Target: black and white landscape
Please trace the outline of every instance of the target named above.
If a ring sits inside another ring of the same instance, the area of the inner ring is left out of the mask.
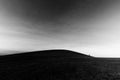
[[[120,35],[120,0],[0,0],[0,80],[120,80]]]
[[[120,0],[0,0],[0,80],[120,80],[120,35]]]

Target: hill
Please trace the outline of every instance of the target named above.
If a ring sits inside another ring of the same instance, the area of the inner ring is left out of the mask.
[[[8,62],[12,61],[10,62],[19,61],[19,63],[23,61],[25,62],[26,61],[35,61],[35,60],[39,61],[37,60],[42,61],[43,58],[44,60],[44,61],[48,59],[51,60],[55,59],[61,61],[59,60],[63,60],[61,59],[65,60],[65,58],[72,58],[70,59],[74,58],[78,59],[76,58],[83,60],[88,59],[88,58],[92,59],[93,57],[80,53],[79,53],[72,51],[68,50],[58,49],[59,50],[55,49],[57,50],[47,50],[37,51],[25,52],[21,53],[13,54],[2,56],[0,56],[0,61],[10,61]]]
[[[40,57],[48,56],[53,57],[51,56],[55,56],[58,57],[56,56],[62,57],[66,57],[64,56],[69,57],[67,56],[72,57],[82,57],[80,58],[84,57],[83,58],[87,57],[91,57],[82,53],[79,53],[74,51],[61,49],[54,49],[52,50],[47,50],[35,51],[27,52],[23,52],[15,54],[10,55],[12,54],[8,55],[6,55],[6,57],[9,56],[15,56],[24,55],[22,56],[28,55],[32,55],[32,56],[36,55]]]
[[[118,78],[118,75],[116,73],[114,76],[111,65],[113,66],[113,64],[109,65],[107,65],[110,61],[104,59],[100,59],[96,58],[80,53],[68,50],[46,50],[44,51],[37,51],[22,53],[9,55],[3,56],[0,57],[0,80],[114,80],[112,79],[117,80],[115,78]],[[108,69],[106,68],[111,67]],[[112,61],[114,61],[113,59]],[[117,75],[117,77],[115,76]]]

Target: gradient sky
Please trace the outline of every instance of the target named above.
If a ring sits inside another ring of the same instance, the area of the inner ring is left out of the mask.
[[[44,50],[49,49],[67,49],[83,53],[98,57],[120,57],[120,1],[117,1],[117,0],[113,3],[111,3],[103,8],[100,8],[103,10],[98,10],[98,11],[94,13],[96,14],[88,19],[80,20],[80,18],[78,18],[79,14],[79,10],[73,11],[73,13],[70,13],[66,15],[63,17],[59,18],[59,22],[64,23],[60,25],[58,25],[59,23],[53,24],[55,25],[59,27],[56,27],[51,28],[53,27],[48,28],[48,26],[52,26],[52,23],[49,23],[45,25],[44,24],[34,25],[36,24],[31,24],[30,22],[10,14],[9,10],[6,9],[5,4],[2,4],[0,7],[0,52],[5,55],[8,54],[12,54],[16,52],[17,51],[19,52],[28,51]],[[36,27],[34,29],[34,26],[39,26],[41,28],[36,29]],[[64,29],[57,28],[60,27],[61,25],[63,28]],[[47,28],[44,28],[44,26],[47,26]],[[72,15],[74,17],[69,17]]]

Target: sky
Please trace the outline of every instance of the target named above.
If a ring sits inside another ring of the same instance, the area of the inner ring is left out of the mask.
[[[36,51],[40,50],[57,49],[66,49],[75,51],[89,55],[97,57],[120,57],[120,21],[120,9],[119,11],[120,5],[119,7],[120,2],[116,0],[116,2],[112,3],[111,3],[103,8],[98,9],[97,11],[97,8],[95,13],[94,11],[94,16],[92,15],[88,15],[91,17],[87,18],[81,19],[80,10],[78,9],[70,13],[70,12],[62,17],[59,18],[59,21],[57,18],[57,22],[52,22],[40,23],[36,25],[36,23],[31,23],[29,20],[25,19],[20,18],[22,17],[15,16],[9,11],[11,10],[6,9],[7,7],[3,3],[0,7],[0,51],[1,55],[13,54],[17,52],[21,52]]]

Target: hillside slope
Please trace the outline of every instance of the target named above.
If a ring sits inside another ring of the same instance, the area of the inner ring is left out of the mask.
[[[119,78],[117,74],[114,75],[110,73],[112,73],[115,71],[110,70],[113,68],[110,66],[105,66],[109,62],[104,59],[98,59],[93,57],[67,50],[47,50],[45,51],[39,51],[23,53],[9,55],[5,56],[1,56],[0,59],[0,80],[101,80],[105,79],[106,80],[110,80],[114,78]],[[111,67],[108,71],[107,67]],[[117,77],[115,76],[117,75]]]

